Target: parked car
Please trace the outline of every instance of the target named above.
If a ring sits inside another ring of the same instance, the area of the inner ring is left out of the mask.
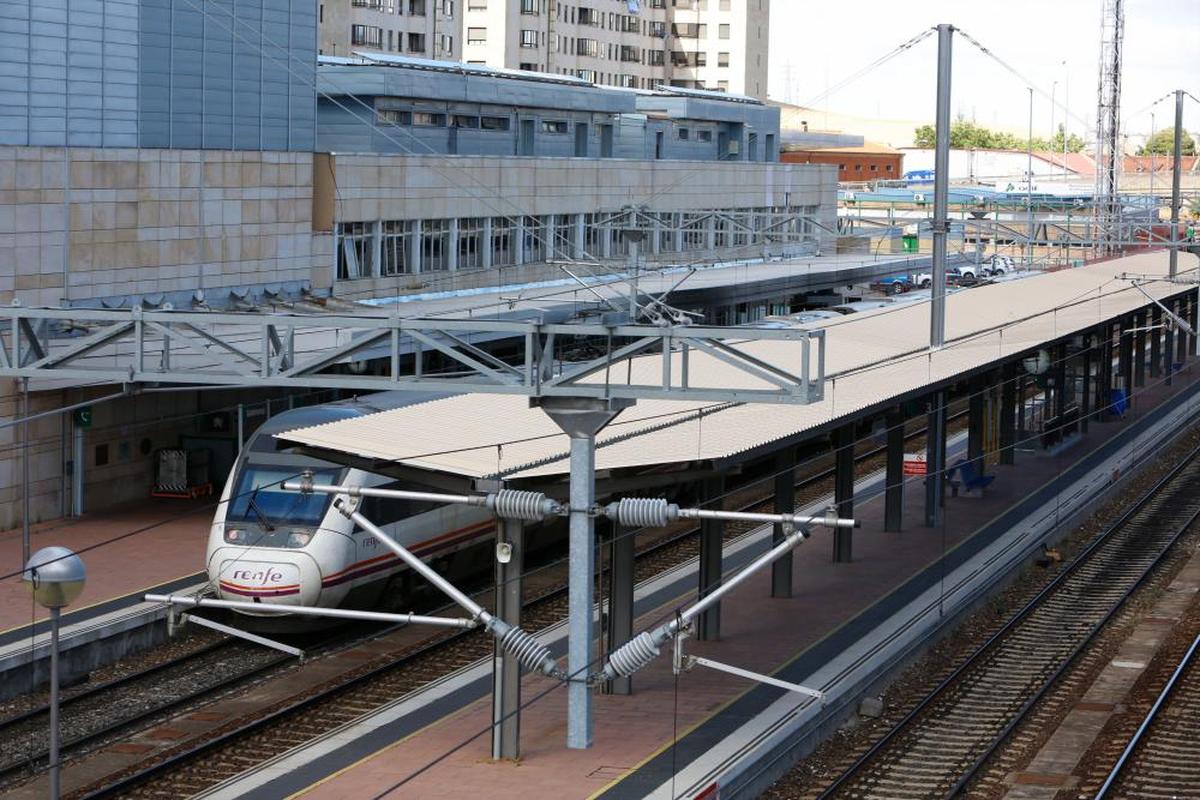
[[[899,295],[912,289],[913,285],[911,281],[911,276],[905,275],[899,275],[885,277],[878,279],[871,284],[871,287],[876,290],[889,295]]]

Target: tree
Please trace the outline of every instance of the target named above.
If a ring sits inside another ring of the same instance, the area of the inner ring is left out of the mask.
[[[1175,130],[1174,127],[1157,131],[1138,152],[1138,156],[1147,155],[1173,155],[1174,149],[1174,142]],[[1182,154],[1190,156],[1196,154],[1196,143],[1191,135],[1184,131],[1181,143]]]
[[[1031,142],[1005,132],[994,131],[960,117],[952,123],[950,133],[950,147],[957,149],[996,149],[1025,150]],[[1062,152],[1064,131],[1061,125],[1055,138],[1048,140],[1035,137],[1032,141],[1033,150]],[[914,130],[914,142],[917,147],[930,148],[935,146],[936,137],[934,126],[925,125]],[[1073,134],[1067,137],[1067,149],[1071,152],[1080,152],[1085,144],[1081,138]]]

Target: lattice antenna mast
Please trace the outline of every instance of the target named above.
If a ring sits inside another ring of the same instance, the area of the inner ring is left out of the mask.
[[[1122,154],[1120,147],[1120,93],[1124,24],[1124,0],[1103,0],[1098,88],[1095,205],[1097,247],[1102,252],[1108,252],[1117,238],[1120,212],[1118,196],[1118,180]]]

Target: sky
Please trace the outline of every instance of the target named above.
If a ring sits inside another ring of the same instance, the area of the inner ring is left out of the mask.
[[[936,34],[841,89],[838,84],[920,32],[941,23],[951,23],[973,37],[1045,93],[1070,109],[1069,130],[1095,126],[1102,0],[858,0],[844,7],[805,0],[771,0],[769,93],[772,98],[864,116],[932,121],[936,97]],[[1123,128],[1130,137],[1150,133],[1152,110],[1156,129],[1173,125],[1173,101],[1154,102],[1178,87],[1200,98],[1200,0],[1126,0],[1121,102]],[[952,111],[985,126],[1024,131],[1030,116],[1027,84],[957,35],[953,44]],[[1048,136],[1063,119],[1064,110],[1035,92],[1032,122],[1035,136]],[[1184,98],[1184,129],[1200,131],[1200,103]]]

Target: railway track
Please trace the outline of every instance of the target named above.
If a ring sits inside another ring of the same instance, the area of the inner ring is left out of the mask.
[[[253,679],[292,659],[242,642],[222,640],[70,695],[61,702],[62,752],[66,755],[79,754],[134,728],[142,727],[166,714],[190,705],[211,700],[213,692]],[[48,706],[41,705],[0,720],[0,787],[22,777],[45,768],[48,762]]]
[[[1177,798],[1194,797],[1200,789],[1200,667],[1200,636],[1196,636],[1177,664],[1170,677],[1112,768],[1095,796],[1096,800],[1117,800],[1121,798],[1138,798],[1170,800]]]
[[[1040,592],[823,791],[819,798],[892,799],[954,797],[967,787],[1011,733],[1087,649],[1134,592],[1141,586],[1200,515],[1200,497],[1193,488],[1200,475],[1200,449],[1195,449],[1104,530]]]
[[[87,787],[81,796],[89,798],[116,797],[174,797],[195,794],[356,719],[430,683],[491,655],[494,641],[480,630],[438,634],[382,662],[366,665],[280,707],[264,710],[260,716],[218,729],[210,738],[181,746],[103,786]],[[634,580],[639,582],[695,557],[700,547],[697,529],[674,530],[638,549]],[[565,586],[555,586],[526,601],[521,624],[533,633],[564,619],[567,609]],[[796,486],[795,507],[808,505],[828,493],[833,469],[825,467],[801,480]],[[773,504],[751,488],[734,493],[731,504],[746,510],[769,510]],[[886,448],[874,447],[856,457],[861,469],[872,471],[880,467]],[[737,538],[755,526],[727,525],[725,539]],[[908,435],[909,444],[923,439],[923,428]],[[112,728],[132,728],[133,722],[115,723]],[[966,412],[953,415],[951,421],[960,423]]]

